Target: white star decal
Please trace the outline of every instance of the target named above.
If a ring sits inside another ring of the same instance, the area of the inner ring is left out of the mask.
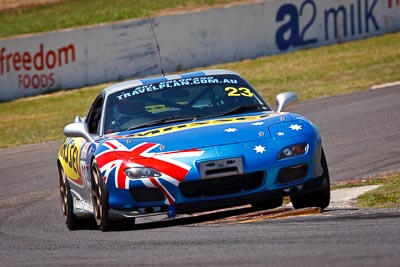
[[[238,131],[236,128],[228,128],[224,130],[224,132],[231,133]]]
[[[257,153],[261,153],[261,154],[265,152],[266,150],[264,146],[258,145],[254,147],[254,149],[256,152]]]
[[[254,126],[259,126],[264,124],[264,122],[260,121],[261,122],[255,122],[251,124]]]
[[[284,132],[278,132],[277,135],[280,136],[284,136]]]
[[[292,125],[294,124],[290,125],[289,128],[292,130],[298,131],[302,129],[302,126],[297,124]]]

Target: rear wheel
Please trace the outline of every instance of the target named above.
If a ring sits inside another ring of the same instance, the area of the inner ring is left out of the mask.
[[[72,196],[70,190],[70,188],[65,172],[61,166],[59,166],[59,189],[61,202],[61,206],[64,217],[64,220],[66,225],[69,230],[75,230],[79,228],[79,220],[73,212],[73,205]]]
[[[322,149],[321,160],[321,164],[323,168],[323,172],[322,177],[327,180],[327,186],[321,190],[305,194],[292,196],[290,198],[294,208],[297,209],[309,207],[318,207],[324,209],[328,207],[330,202],[330,187],[329,172],[324,152]]]
[[[101,231],[105,231],[109,230],[110,226],[110,222],[108,214],[109,209],[108,198],[108,192],[103,178],[97,164],[95,159],[92,164],[91,187],[93,207],[95,220],[98,227]]]

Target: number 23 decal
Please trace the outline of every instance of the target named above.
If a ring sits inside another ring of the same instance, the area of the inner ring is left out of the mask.
[[[247,97],[253,97],[253,94],[250,90],[250,89],[243,87],[236,88],[234,87],[227,87],[226,86],[225,91],[229,93],[228,94],[229,97],[238,97],[242,96]]]

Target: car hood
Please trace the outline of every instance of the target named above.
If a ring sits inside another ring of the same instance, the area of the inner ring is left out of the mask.
[[[281,131],[281,127],[276,127],[276,125],[280,125],[294,121],[288,113],[261,113],[263,114],[234,117],[227,117],[215,119],[209,119],[150,128],[126,132],[122,132],[114,135],[109,135],[106,142],[113,140],[127,148],[132,148],[140,144],[147,143],[156,144],[162,146],[163,151],[173,151],[197,148],[202,148],[227,145],[235,143],[249,142],[261,139],[259,138],[269,139],[278,137],[275,132]]]

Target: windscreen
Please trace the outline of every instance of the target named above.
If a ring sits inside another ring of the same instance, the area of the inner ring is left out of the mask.
[[[253,112],[266,111],[271,110],[263,100],[247,82],[237,75],[214,75],[210,76],[183,78],[152,83],[117,92],[109,96],[106,104],[105,132],[108,133],[160,124],[165,124],[187,120],[195,120],[212,117],[225,116],[236,114]]]

